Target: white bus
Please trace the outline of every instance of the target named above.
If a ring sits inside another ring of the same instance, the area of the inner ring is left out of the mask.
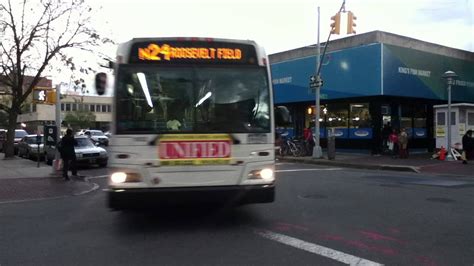
[[[180,202],[213,202],[231,204],[264,203],[273,202],[275,195],[274,174],[275,154],[274,145],[275,135],[273,97],[268,59],[262,47],[252,41],[203,38],[137,38],[120,45],[115,65],[113,134],[110,141],[109,154],[111,171],[109,180],[108,203],[111,208],[137,207],[143,204],[172,204]]]

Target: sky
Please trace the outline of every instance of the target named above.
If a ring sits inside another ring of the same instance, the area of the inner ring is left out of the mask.
[[[324,42],[329,34],[331,18],[339,9],[343,0],[140,0],[89,0],[97,13],[93,21],[94,25],[117,42],[123,42],[135,37],[169,37],[173,36],[194,37],[212,37],[254,40],[263,46],[269,54],[314,44],[317,40],[317,7],[320,6],[321,18],[320,41]],[[357,34],[378,30],[389,32],[451,47],[474,52],[474,0],[346,0],[346,11],[351,11],[357,16],[356,27]],[[347,34],[332,35],[331,39],[347,37]]]
[[[313,46],[317,41],[317,9],[319,5],[321,14],[320,41],[325,42],[330,31],[331,17],[341,8],[342,0],[137,0],[86,0],[93,9],[92,25],[101,33],[119,43],[124,42],[136,37],[206,37],[254,40],[265,48],[266,52],[270,54],[307,46]],[[346,0],[345,10],[353,12],[357,18],[356,34],[379,30],[451,47],[474,52],[474,0]],[[89,75],[65,72],[60,75],[55,75],[53,80],[65,82],[79,78],[85,78],[88,88],[92,87],[92,80]],[[109,45],[101,49],[103,53],[115,59],[116,47]],[[341,35],[332,35],[331,40],[350,36],[341,31]],[[95,58],[93,54],[81,58],[85,61],[92,62]],[[73,89],[69,86],[63,89],[72,94]],[[109,87],[106,95],[111,95],[112,91]],[[94,94],[93,90],[89,89],[89,93]],[[113,79],[109,78],[111,87]]]

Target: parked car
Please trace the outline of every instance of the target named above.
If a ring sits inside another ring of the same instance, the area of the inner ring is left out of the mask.
[[[14,141],[14,153],[17,154],[18,154],[18,144],[21,140],[24,137],[29,134],[24,130],[22,129],[17,129],[15,130]],[[0,150],[3,151],[4,149],[5,144],[8,130],[0,129]]]
[[[39,150],[38,152],[38,144],[37,135],[26,135],[26,136],[22,138],[19,142],[17,147],[18,149],[18,155],[19,157],[32,158],[38,158],[38,154],[42,158],[44,154],[44,148],[43,135],[40,135],[40,139]]]
[[[6,140],[6,136],[7,130],[3,129],[0,129],[0,152],[3,152],[4,143]]]
[[[101,167],[107,166],[108,160],[108,156],[107,152],[104,148],[98,147],[86,136],[75,136],[75,138],[78,143],[75,147],[75,151],[78,164],[89,165],[93,165],[97,164]],[[45,148],[46,152],[46,159],[47,163],[51,165],[55,157],[56,150],[55,146],[48,146]]]
[[[15,130],[14,141],[14,153],[17,154],[18,154],[18,145],[22,138],[28,135],[28,134],[25,130],[21,129],[17,129]]]
[[[99,144],[99,145],[108,146],[109,146],[109,138],[101,131],[103,130],[91,129],[85,129],[87,130],[83,130],[79,131],[78,135],[84,135],[90,137],[92,141]]]

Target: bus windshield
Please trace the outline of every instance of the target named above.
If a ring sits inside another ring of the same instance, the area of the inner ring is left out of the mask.
[[[177,133],[235,133],[270,132],[270,101],[269,86],[266,73],[266,68],[253,66],[249,67],[161,67],[149,66],[145,67],[123,66],[119,71],[119,78],[116,90],[116,125],[118,134]]]

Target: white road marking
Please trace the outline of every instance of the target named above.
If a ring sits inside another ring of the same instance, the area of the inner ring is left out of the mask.
[[[288,236],[270,231],[265,230],[263,231],[257,232],[260,236],[290,246],[325,257],[331,259],[353,266],[380,266],[384,264],[382,264],[361,258],[319,245]]]
[[[330,171],[343,170],[343,168],[308,168],[310,169],[306,168],[308,169],[293,169],[277,170],[274,172],[294,172],[311,171]]]
[[[87,177],[89,179],[93,179],[104,178],[109,177],[109,175],[103,175],[99,176],[95,176]]]

